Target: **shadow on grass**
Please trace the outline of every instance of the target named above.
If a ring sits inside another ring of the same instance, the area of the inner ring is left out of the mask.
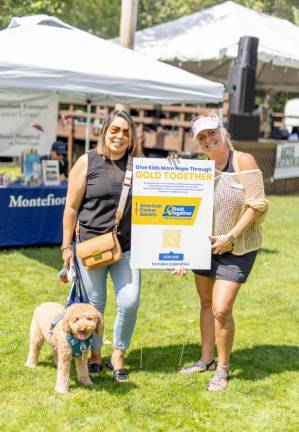
[[[49,356],[48,360],[40,361],[38,363],[38,367],[49,368],[56,369],[56,366],[55,366],[53,358],[51,359]]]
[[[299,348],[291,345],[256,345],[249,348],[241,349],[234,351],[232,355],[231,366],[231,374],[233,379],[252,381],[257,381],[262,380],[271,375],[278,374],[288,371],[299,371]],[[166,373],[177,374],[178,370],[184,365],[191,364],[199,358],[199,346],[196,344],[187,344],[184,347],[181,367],[179,364],[182,352],[182,345],[171,345],[160,347],[144,347],[142,350],[142,364],[140,368],[140,358],[141,350],[133,350],[128,354],[126,364],[130,372]],[[132,380],[127,383],[118,383],[112,380],[112,372],[105,369],[98,376],[92,377],[93,385],[91,390],[102,391],[115,394],[125,394],[138,387]],[[77,380],[74,361],[72,362],[71,373],[71,381],[70,390],[74,389],[85,388]],[[40,362],[37,366],[54,369],[55,365],[50,355],[44,360]]]
[[[43,245],[41,246],[32,246],[16,248],[17,247],[9,247],[4,249],[0,251],[0,254],[4,254],[6,255],[13,254],[16,252],[20,253],[31,260],[34,260],[47,266],[52,267],[55,271],[59,271],[62,268],[63,264],[61,256],[61,252],[59,247],[54,245]],[[258,253],[264,255],[278,254],[279,252],[277,249],[261,248]]]
[[[130,381],[125,383],[118,383],[112,379],[112,372],[104,368],[98,376],[91,377],[93,385],[89,390],[104,391],[109,393],[120,394],[125,394],[130,391],[139,387],[136,384]],[[70,387],[70,391],[73,389],[80,389],[85,388],[88,390],[89,388],[85,386],[78,382],[75,366],[75,363],[73,359],[71,366],[70,376],[71,380]],[[38,361],[38,367],[56,369],[53,358],[49,354],[44,361]]]
[[[233,375],[236,378],[243,380],[259,380],[273,374],[278,374],[287,371],[299,371],[299,348],[291,345],[255,345],[249,348],[233,351],[231,362]],[[155,348],[146,347],[142,349],[142,364],[140,368],[141,350],[134,350],[130,352],[127,359],[127,363],[131,366],[131,370],[142,370],[155,373],[173,373],[177,371],[184,365],[191,364],[199,358],[199,346],[196,344],[189,344],[184,346],[181,366],[179,365],[182,352],[182,345],[172,345],[161,347],[153,347]]]
[[[260,248],[258,252],[258,254],[277,254],[280,252],[276,249],[262,248]]]
[[[14,251],[17,250],[23,255],[28,258],[39,262],[43,264],[51,267],[58,271],[63,267],[63,262],[61,256],[61,252],[59,247],[51,245],[52,246],[42,246],[26,247],[18,249],[13,249]],[[6,251],[9,253],[9,249]]]
[[[251,380],[253,381],[263,379],[270,375],[282,373],[288,371],[299,371],[299,347],[290,345],[255,345],[254,347],[237,350],[232,354],[232,363],[233,367],[236,371],[233,377],[244,380]]]
[[[106,371],[102,371],[99,376],[95,377],[91,377],[93,384],[92,389],[98,391],[104,391],[108,393],[118,394],[120,395],[125,394],[139,387],[131,380],[123,383],[119,383],[113,380],[111,372]],[[82,388],[82,386],[76,379],[75,370],[73,375],[71,376],[75,379],[75,383],[69,387],[71,388]]]

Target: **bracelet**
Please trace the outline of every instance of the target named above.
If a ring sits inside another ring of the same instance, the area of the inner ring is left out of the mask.
[[[236,237],[235,236],[231,234],[228,234],[226,235],[229,241],[234,244],[236,241]]]
[[[68,245],[64,246],[62,244],[61,249],[61,251],[64,252],[65,250],[72,249],[72,245]]]

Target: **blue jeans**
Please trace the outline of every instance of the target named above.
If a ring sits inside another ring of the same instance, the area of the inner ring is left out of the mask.
[[[106,301],[107,280],[108,270],[112,278],[115,290],[117,309],[117,314],[114,326],[114,336],[113,340],[115,349],[126,350],[129,346],[134,329],[137,317],[137,312],[140,300],[140,270],[136,269],[131,269],[130,264],[130,251],[126,251],[118,262],[108,266],[92,270],[87,270],[83,267],[80,258],[78,260],[83,281],[87,294],[91,303],[103,314],[105,309]],[[102,337],[95,334],[93,335],[92,350],[99,350],[102,345]]]

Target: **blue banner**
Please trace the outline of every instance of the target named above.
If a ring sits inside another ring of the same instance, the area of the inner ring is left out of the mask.
[[[0,246],[22,246],[42,244],[57,244],[62,242],[62,221],[67,189],[67,184],[63,184],[59,186],[54,186],[26,187],[22,185],[13,184],[8,187],[0,189]]]

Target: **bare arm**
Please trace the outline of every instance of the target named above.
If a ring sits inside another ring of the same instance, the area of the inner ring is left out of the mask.
[[[212,251],[217,254],[221,254],[228,251],[232,250],[232,242],[229,238],[230,235],[237,238],[253,223],[260,217],[260,212],[250,207],[248,207],[240,219],[231,231],[225,235],[217,236],[211,236],[210,238],[213,242]],[[238,159],[240,171],[250,170],[255,169],[259,169],[253,156],[247,153],[238,152]]]
[[[228,236],[232,236],[237,239],[246,229],[260,217],[260,212],[250,207],[248,207],[240,219],[231,231],[225,235],[215,236],[210,237],[213,243],[212,248],[213,253],[217,254],[221,254],[232,250],[233,243]]]
[[[62,256],[63,256],[64,265],[68,267],[72,254],[69,247],[72,241],[73,235],[77,220],[78,211],[85,192],[87,179],[87,167],[88,163],[87,154],[83,154],[77,161],[70,172],[65,208],[63,218],[63,239],[62,248],[64,248]]]

